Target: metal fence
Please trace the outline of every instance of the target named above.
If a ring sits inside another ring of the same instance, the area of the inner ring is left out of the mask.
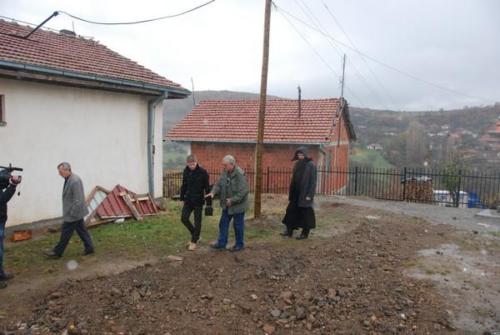
[[[427,203],[450,207],[487,208],[500,205],[500,172],[487,174],[462,171],[451,173],[444,170],[424,169],[380,169],[353,167],[347,170],[331,170],[318,166],[317,194],[328,195],[364,196],[372,198],[387,200]],[[268,168],[263,170],[263,193],[287,194],[292,173],[291,168],[283,169]],[[164,176],[164,197],[173,197],[179,193],[182,181],[182,172],[174,171],[167,171]],[[220,170],[208,169],[211,185],[219,179]],[[252,193],[254,189],[254,171],[246,169],[246,175]]]

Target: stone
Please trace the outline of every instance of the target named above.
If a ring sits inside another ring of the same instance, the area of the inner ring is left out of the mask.
[[[337,291],[335,289],[331,288],[329,288],[328,291],[328,298],[333,299],[337,296]]]
[[[301,320],[305,319],[307,315],[306,314],[305,308],[301,307],[297,307],[295,313],[296,311],[296,316],[297,320]]]
[[[256,299],[257,301],[258,297],[256,294],[252,294],[251,296],[250,294],[250,298],[255,301]]]
[[[271,335],[275,332],[276,327],[270,324],[265,324],[262,329],[263,329],[263,330],[266,334]]]
[[[114,287],[112,287],[111,290],[111,294],[114,296],[121,296],[122,293],[121,292],[118,288]]]
[[[276,318],[280,316],[281,315],[281,311],[278,309],[274,309],[270,311],[270,314],[274,317]]]
[[[169,255],[168,257],[167,255],[167,260],[171,262],[178,262],[183,261],[183,257],[171,255]]]

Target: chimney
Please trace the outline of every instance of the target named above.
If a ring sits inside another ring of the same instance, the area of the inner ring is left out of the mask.
[[[300,85],[297,87],[298,91],[298,116],[300,119],[301,115],[301,89]]]
[[[65,29],[61,29],[63,30],[60,30],[60,34],[71,37],[76,37],[76,33],[73,31]]]

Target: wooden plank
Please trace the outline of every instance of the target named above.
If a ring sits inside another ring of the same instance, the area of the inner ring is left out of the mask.
[[[129,194],[125,192],[121,192],[120,195],[123,199],[128,208],[131,210],[132,214],[136,220],[142,220],[143,218],[135,206],[132,201],[132,199]]]

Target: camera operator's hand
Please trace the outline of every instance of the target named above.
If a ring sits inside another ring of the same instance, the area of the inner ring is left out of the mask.
[[[10,179],[10,183],[13,185],[17,185],[21,183],[21,176],[12,176]]]

